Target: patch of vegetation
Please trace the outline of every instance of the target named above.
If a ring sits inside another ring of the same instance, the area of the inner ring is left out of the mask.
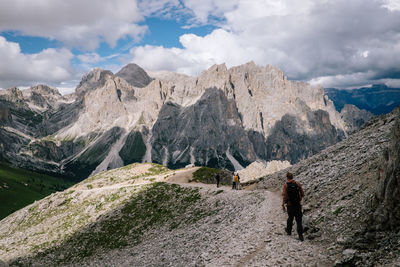
[[[49,195],[54,192],[64,190],[73,185],[73,183],[58,177],[54,177],[47,175],[12,167],[5,163],[0,163],[0,219],[4,218],[10,214],[32,203]]]
[[[315,220],[315,225],[317,225],[326,219],[325,218],[324,216],[321,216]]]
[[[342,207],[338,207],[333,213],[337,216],[343,211],[344,207],[340,206]]]
[[[129,200],[126,202],[119,212],[105,214],[94,223],[83,229],[58,246],[48,249],[32,258],[21,259],[13,264],[31,265],[34,262],[47,262],[52,264],[75,263],[98,252],[121,248],[140,243],[142,237],[148,230],[161,227],[165,227],[171,230],[186,224],[192,224],[205,217],[214,214],[217,210],[212,210],[208,207],[203,207],[197,203],[202,199],[198,189],[192,188],[185,188],[175,184],[159,183],[155,183],[150,185],[145,186]],[[62,259],[58,255],[63,255]]]
[[[215,177],[217,173],[219,173],[221,178],[221,184],[226,185],[230,185],[232,180],[232,174],[230,171],[226,170],[221,170],[213,168],[206,167],[202,167],[193,173],[193,177],[192,181],[204,183],[209,184],[216,184],[216,179]]]
[[[150,168],[149,169],[147,173],[146,174],[147,176],[152,175],[158,175],[166,172],[170,170],[166,167],[165,166],[154,163],[152,163],[152,167]]]
[[[219,190],[215,192],[215,195],[217,195],[224,192],[224,190]]]

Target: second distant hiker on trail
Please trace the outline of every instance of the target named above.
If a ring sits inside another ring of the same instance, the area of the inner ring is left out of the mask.
[[[238,190],[239,188],[239,186],[240,178],[238,173],[234,173],[232,183],[232,189],[234,189]]]
[[[219,187],[220,183],[220,175],[218,172],[215,177],[216,179],[217,185],[217,189]]]
[[[291,235],[293,223],[293,219],[296,218],[297,231],[300,241],[304,240],[303,234],[302,219],[302,212],[301,201],[304,196],[304,192],[302,187],[300,183],[293,179],[293,173],[288,172],[286,176],[287,177],[287,181],[283,187],[283,200],[282,207],[283,211],[286,211],[285,204],[287,205],[287,211],[288,215],[287,226],[285,230],[288,235]]]

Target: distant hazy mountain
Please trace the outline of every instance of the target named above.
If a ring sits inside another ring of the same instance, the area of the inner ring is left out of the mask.
[[[24,91],[14,88],[0,91],[0,157],[18,166],[54,173],[62,173],[79,180],[96,173],[135,162],[151,162],[160,163],[172,168],[179,168],[191,164],[239,170],[254,161],[287,160],[293,164],[343,139],[349,131],[354,131],[353,122],[360,122],[342,116],[336,111],[332,102],[325,96],[323,87],[314,87],[304,82],[288,81],[280,69],[272,66],[260,67],[252,62],[228,69],[225,65],[215,65],[204,71],[197,78],[170,72],[154,73],[151,79],[144,70],[135,64],[129,64],[116,74],[102,69],[94,69],[83,77],[74,94],[62,97],[56,89],[45,86],[36,86]]]
[[[371,112],[376,115],[385,114],[390,112],[396,107],[400,104],[400,88],[390,88],[383,84],[379,84],[366,88],[362,88],[349,90],[345,90],[333,88],[325,88],[325,94],[333,101],[336,108],[340,113],[345,104],[350,104],[354,105],[360,109],[364,109]]]

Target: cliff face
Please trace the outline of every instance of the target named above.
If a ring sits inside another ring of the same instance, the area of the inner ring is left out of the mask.
[[[236,166],[243,165],[247,165],[256,159],[257,155],[253,144],[249,138],[247,133],[242,126],[241,118],[234,101],[228,100],[221,90],[214,88],[206,90],[202,97],[194,104],[187,107],[183,107],[169,102],[165,104],[161,110],[157,121],[152,128],[152,159],[156,162],[167,164],[171,167],[181,167],[189,164],[225,167],[232,169]],[[230,160],[231,157],[237,160]]]
[[[366,110],[361,110],[355,106],[350,104],[345,104],[340,113],[341,117],[346,124],[346,126],[349,132],[353,132],[357,130],[361,127],[370,119],[374,116],[372,113]]]
[[[400,117],[397,117],[396,122],[392,130],[390,146],[382,153],[381,161],[381,165],[378,172],[379,183],[373,204],[373,210],[374,210],[370,225],[373,230],[398,230],[400,227],[399,221],[400,221],[400,146]]]
[[[265,161],[279,159],[295,163],[344,138],[348,129],[331,101],[325,97],[323,87],[314,87],[302,82],[288,81],[278,68],[272,66],[260,67],[252,62],[228,69],[224,64],[213,66],[196,77],[164,72],[156,74],[152,80],[143,69],[133,64],[128,65],[115,75],[109,71],[94,69],[83,77],[74,94],[68,97],[62,96],[54,89],[46,86],[36,86],[24,92],[14,88],[0,95],[0,101],[11,117],[3,116],[2,123],[10,126],[1,128],[1,134],[19,144],[12,148],[5,144],[2,156],[15,164],[23,165],[28,157],[30,162],[40,162],[38,169],[50,163],[61,172],[65,172],[80,179],[95,173],[136,161],[162,163],[173,168],[193,164],[240,169],[255,160]],[[99,144],[105,148],[99,154]]]

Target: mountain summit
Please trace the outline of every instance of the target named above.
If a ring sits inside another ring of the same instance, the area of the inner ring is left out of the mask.
[[[141,87],[146,87],[152,80],[148,75],[142,68],[132,62],[124,67],[115,75],[124,79],[130,84],[133,86],[143,88]]]

